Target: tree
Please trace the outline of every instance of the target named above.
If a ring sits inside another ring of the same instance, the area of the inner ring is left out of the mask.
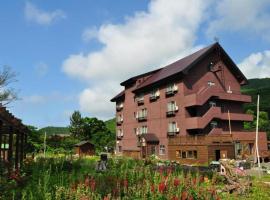
[[[43,147],[43,137],[42,139],[41,135],[36,127],[32,126],[28,126],[29,131],[30,130],[27,136],[27,141],[26,152],[29,153],[35,153],[40,151]]]
[[[259,114],[259,130],[267,132],[268,140],[270,137],[270,121],[267,112],[261,111]],[[251,122],[245,122],[244,125],[244,129],[247,130],[254,131],[256,127],[256,123],[257,117],[254,111],[252,110],[247,110],[246,114],[252,114],[253,116],[253,121]]]
[[[71,117],[70,118],[70,123],[69,130],[72,135],[72,136],[76,137],[81,138],[84,136],[84,130],[83,119],[80,112],[78,111],[74,111]]]
[[[13,88],[9,87],[11,83],[15,82],[16,80],[16,74],[12,71],[10,67],[6,66],[4,66],[0,72],[0,102],[2,105],[6,105],[13,101],[18,99],[17,94],[14,90]]]

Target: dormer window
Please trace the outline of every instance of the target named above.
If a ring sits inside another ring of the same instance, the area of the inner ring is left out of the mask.
[[[216,107],[216,102],[214,101],[209,101],[209,106],[212,107]]]
[[[211,129],[217,128],[218,125],[217,121],[213,121],[210,123]]]
[[[169,84],[168,86],[167,84],[166,91],[166,96],[170,96],[175,94],[177,92],[178,88],[179,87],[175,84]]]
[[[168,102],[167,107],[167,116],[174,116],[178,110],[178,106],[177,106],[175,101],[170,101],[172,102]]]
[[[150,101],[154,101],[158,99],[160,95],[160,93],[158,89],[151,91],[150,94]]]

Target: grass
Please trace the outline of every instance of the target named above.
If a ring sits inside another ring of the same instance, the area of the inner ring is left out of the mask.
[[[62,156],[54,156],[46,158],[38,157],[35,161],[27,159],[21,174],[15,173],[5,182],[0,182],[0,199],[45,200],[57,200],[64,199],[71,200],[75,199],[84,200],[101,199],[105,200],[112,199],[170,199],[174,200],[187,199],[201,200],[206,199],[216,200],[221,199],[265,199],[269,198],[269,186],[263,183],[270,180],[270,175],[260,179],[255,178],[253,182],[254,186],[251,192],[246,196],[236,196],[224,193],[218,195],[217,191],[223,188],[222,178],[213,173],[205,174],[200,174],[196,172],[184,172],[182,168],[171,164],[157,168],[155,160],[144,161],[125,158],[114,158],[109,160],[107,172],[97,172],[96,167],[97,157],[87,157],[80,159],[75,159],[69,156],[60,155]]]

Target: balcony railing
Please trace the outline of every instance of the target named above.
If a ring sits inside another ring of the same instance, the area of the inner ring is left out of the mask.
[[[174,106],[174,108],[167,111],[166,113],[167,117],[175,116],[178,111],[178,106]]]
[[[219,144],[232,144],[233,140],[233,139],[232,135],[228,134],[222,134],[218,136],[202,135],[191,136],[189,135],[185,136],[181,136],[170,138],[170,137],[168,138],[169,142],[169,145],[200,145]]]
[[[216,87],[214,86],[210,87],[204,87],[197,92],[199,93],[194,94],[190,94],[185,96],[184,102],[184,106],[186,107],[198,105],[202,105],[207,102],[207,100],[214,96],[215,97],[219,98],[218,99],[234,101],[249,103],[252,101],[251,98],[251,96],[242,94],[238,91],[231,91],[232,93],[218,91]]]
[[[144,98],[139,98],[136,100],[138,105],[143,105],[144,103]]]
[[[168,130],[167,135],[170,136],[174,136],[179,133],[180,129],[179,131],[179,128],[177,128],[173,130]]]
[[[119,120],[118,118],[116,124],[119,125],[121,125],[123,122],[123,118],[120,118]]]
[[[138,116],[137,119],[139,122],[144,121],[148,120],[147,119],[147,116]]]

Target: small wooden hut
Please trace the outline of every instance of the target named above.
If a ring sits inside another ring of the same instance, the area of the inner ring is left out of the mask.
[[[91,142],[87,141],[82,141],[79,143],[75,144],[75,153],[79,155],[79,156],[90,155],[94,155],[95,153],[95,148],[93,144]]]

